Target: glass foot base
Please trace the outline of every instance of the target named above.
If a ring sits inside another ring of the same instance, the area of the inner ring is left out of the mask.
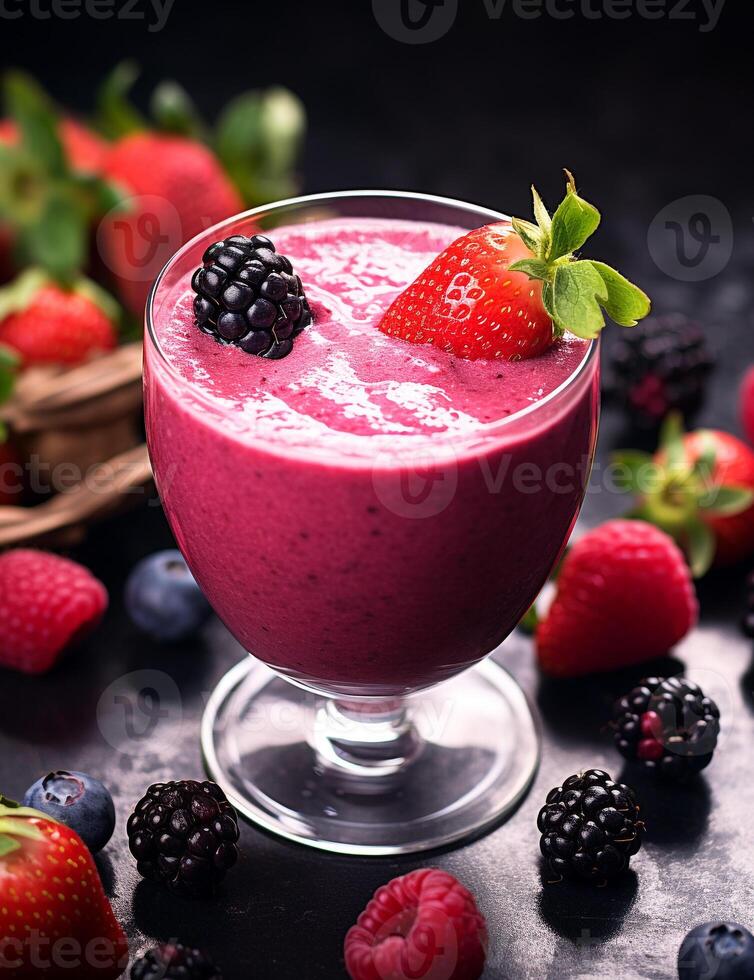
[[[488,660],[458,677],[408,700],[409,714],[389,706],[359,707],[352,713],[289,683],[250,657],[227,673],[211,696],[202,723],[202,747],[208,773],[223,789],[239,813],[264,829],[288,839],[331,852],[375,856],[425,851],[458,841],[500,820],[516,807],[532,782],[539,760],[539,736],[523,691],[505,670]],[[368,727],[350,719],[361,711],[371,715]]]

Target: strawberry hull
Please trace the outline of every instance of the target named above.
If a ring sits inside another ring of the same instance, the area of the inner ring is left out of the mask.
[[[377,697],[400,695],[446,680],[485,656],[510,632],[541,588],[567,538],[581,502],[597,428],[598,358],[585,342],[560,340],[545,355],[520,362],[464,361],[434,347],[418,346],[381,334],[376,326],[391,302],[462,229],[414,222],[349,220],[274,231],[274,241],[302,277],[316,321],[297,338],[292,355],[274,363],[217,343],[193,327],[188,280],[201,246],[158,292],[153,322],[162,353],[146,345],[146,415],[150,450],[166,513],[192,571],[220,616],[247,650],[282,673],[324,692]]]

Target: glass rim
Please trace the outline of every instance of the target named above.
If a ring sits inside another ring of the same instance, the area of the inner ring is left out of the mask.
[[[492,221],[510,221],[509,216],[484,206],[458,199],[412,191],[377,189],[351,190],[323,192],[289,198],[254,207],[225,219],[203,230],[182,245],[166,262],[151,287],[145,309],[146,339],[164,367],[179,386],[192,392],[192,396],[217,408],[211,397],[198,389],[176,369],[167,356],[158,339],[154,324],[155,301],[166,275],[186,254],[202,242],[211,238],[222,240],[224,230],[265,213],[341,199],[370,198],[397,199],[444,206],[475,213]],[[455,432],[446,439],[429,437],[415,447],[419,452],[436,454],[442,443],[452,450],[454,443],[472,447],[477,439],[486,443],[491,436],[495,437],[524,420],[533,416],[563,399],[586,373],[600,348],[599,337],[587,341],[587,348],[579,364],[557,387],[536,402],[493,422],[487,423],[488,427],[461,437]],[[293,445],[287,446],[281,441],[280,448],[301,449]],[[268,450],[274,449],[268,438],[265,442]],[[396,453],[397,462],[401,460],[401,454]],[[368,452],[364,458],[374,458]]]

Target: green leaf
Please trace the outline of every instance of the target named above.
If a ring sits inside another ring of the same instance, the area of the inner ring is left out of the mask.
[[[714,558],[716,547],[714,534],[708,526],[697,517],[688,522],[684,530],[685,545],[691,571],[694,578],[700,578],[708,571],[712,564]]]
[[[230,102],[221,116],[216,127],[216,150],[225,168],[247,202],[253,204],[288,196],[296,189],[294,170],[305,131],[306,117],[300,100],[286,89],[275,88],[264,92],[254,91],[245,93]]]
[[[651,302],[648,296],[640,289],[611,267],[601,262],[592,261],[593,266],[601,276],[607,288],[607,300],[605,304],[605,309],[608,315],[619,325],[629,327],[635,326],[639,320],[647,316],[651,309]]]
[[[554,214],[552,221],[551,242],[548,259],[554,261],[579,249],[596,230],[600,223],[600,214],[592,205],[580,198],[570,183],[566,196]]]
[[[684,429],[682,415],[678,412],[672,412],[664,419],[659,436],[659,447],[667,456],[667,467],[672,470],[681,471],[688,467],[688,460],[684,440]]]
[[[615,484],[621,492],[629,492],[638,496],[644,497],[656,491],[661,483],[661,468],[654,461],[652,456],[648,453],[632,450],[619,450],[611,455],[611,463],[616,470],[620,469],[620,473],[615,473]]]
[[[146,121],[130,102],[129,93],[139,74],[139,67],[133,61],[123,61],[116,66],[102,84],[96,96],[96,123],[101,132],[108,138],[114,140],[131,133],[144,130],[149,128]]]
[[[55,279],[63,283],[69,283],[84,265],[87,258],[89,229],[87,220],[78,203],[70,194],[60,191],[51,194],[38,221],[23,230],[21,241],[28,261],[46,271]]]
[[[600,306],[607,300],[607,290],[602,278],[589,261],[580,261],[557,266],[553,284],[553,305],[556,322],[563,325],[571,332],[584,339],[591,339],[597,336],[606,323]]]
[[[0,837],[0,859],[20,849],[21,845],[19,841],[8,835],[2,834]]]
[[[550,266],[544,260],[532,258],[534,259],[524,259],[510,265],[508,271],[515,271],[524,273],[532,279],[547,281],[551,274]]]
[[[161,130],[203,141],[207,138],[206,128],[193,101],[184,88],[174,81],[167,81],[158,85],[153,93],[150,106],[152,115]]]
[[[754,502],[754,493],[750,488],[728,485],[711,489],[698,499],[698,506],[712,516],[734,516],[747,510]]]
[[[50,283],[50,277],[41,269],[32,267],[25,270],[10,283],[0,288],[0,322],[13,313],[22,311],[28,307],[39,289]],[[7,366],[15,366],[12,360],[15,356],[9,348],[0,346],[0,367]]]
[[[533,634],[536,630],[539,623],[539,617],[537,612],[536,603],[534,603],[529,609],[520,621],[518,625],[521,630],[528,634]]]
[[[552,220],[536,188],[532,185],[533,209],[536,221],[541,230],[548,236],[551,234]]]
[[[12,393],[15,382],[16,373],[19,365],[19,358],[15,351],[8,347],[0,344],[0,403],[6,400]],[[4,441],[6,436],[0,427],[0,442]]]
[[[99,307],[108,319],[116,325],[120,322],[122,315],[121,307],[111,294],[106,291],[97,283],[87,278],[81,277],[73,285],[74,292],[87,298],[95,305]]]
[[[540,228],[533,224],[522,219],[512,218],[512,224],[515,231],[532,253],[538,256],[543,253],[544,236]]]
[[[56,110],[46,94],[31,77],[22,72],[12,71],[5,76],[5,99],[8,113],[17,123],[21,132],[23,146],[33,160],[50,174],[57,177],[64,177],[68,172],[67,159],[58,134],[58,122]]]

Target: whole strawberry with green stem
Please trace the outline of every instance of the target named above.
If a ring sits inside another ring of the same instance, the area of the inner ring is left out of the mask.
[[[754,452],[738,438],[722,430],[702,429],[685,434],[680,415],[675,413],[668,417],[661,431],[659,448],[654,456],[633,450],[622,450],[613,455],[618,483],[637,496],[637,505],[629,515],[652,523],[673,537],[683,550],[695,577],[703,576],[712,565],[721,566],[734,564],[754,554]]]
[[[633,326],[650,312],[650,299],[637,287],[605,263],[578,257],[577,253],[600,225],[600,212],[578,195],[573,176],[567,171],[566,196],[551,217],[536,190],[532,187],[536,224],[516,218],[477,229],[450,244],[390,306],[378,327],[385,333],[413,343],[434,345],[465,359],[498,359],[516,360],[540,355],[567,331],[583,339],[594,339],[605,326],[605,314],[622,326]]]
[[[47,980],[116,980],[126,967],[128,958],[127,940],[105,894],[92,856],[75,831],[30,808],[24,808],[0,796],[0,934],[4,937],[0,954],[0,973],[9,980],[27,980],[40,976]]]

